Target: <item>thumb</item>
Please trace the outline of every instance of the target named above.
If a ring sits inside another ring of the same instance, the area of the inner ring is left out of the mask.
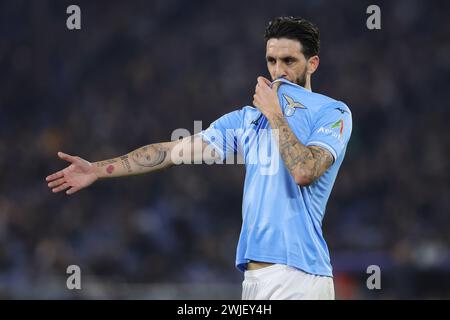
[[[62,159],[70,162],[74,162],[75,161],[75,157],[72,156],[64,153],[62,152],[58,152],[58,156]]]

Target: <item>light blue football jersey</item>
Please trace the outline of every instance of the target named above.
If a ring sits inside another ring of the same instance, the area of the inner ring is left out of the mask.
[[[249,260],[285,264],[315,275],[332,276],[332,268],[328,248],[322,233],[322,223],[327,203],[339,169],[343,160],[352,129],[352,117],[350,109],[344,103],[308,90],[284,79],[278,79],[281,83],[278,92],[280,104],[289,126],[301,143],[307,146],[319,146],[327,150],[333,155],[334,161],[330,168],[312,184],[304,187],[297,185],[287,169],[279,152],[274,133],[267,120],[256,108],[249,106],[226,114],[215,121],[205,130],[201,132],[202,137],[220,154],[223,162],[233,158],[238,152],[244,161],[246,170],[242,208],[242,226],[236,254],[236,265],[239,270],[244,271]]]

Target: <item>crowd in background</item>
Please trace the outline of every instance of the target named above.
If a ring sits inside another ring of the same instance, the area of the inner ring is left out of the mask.
[[[150,175],[104,180],[71,196],[51,193],[44,180],[47,175],[66,166],[56,155],[59,150],[93,161],[117,157],[146,144],[170,140],[173,129],[185,128],[194,133],[193,120],[203,120],[203,129],[223,114],[251,104],[257,76],[266,76],[264,30],[269,20],[278,15],[300,15],[314,22],[321,29],[320,67],[312,79],[313,90],[343,101],[352,109],[353,131],[346,155],[329,201],[323,225],[334,268],[338,297],[355,298],[449,297],[450,245],[450,117],[448,86],[450,82],[450,5],[444,1],[378,1],[382,15],[382,30],[367,30],[366,23],[368,2],[340,1],[303,1],[259,2],[158,0],[154,1],[78,1],[82,14],[82,30],[70,31],[66,27],[68,1],[0,1],[0,297],[26,297],[36,285],[65,277],[67,265],[78,264],[87,278],[103,283],[155,284],[220,283],[240,284],[242,276],[234,266],[235,250],[240,229],[242,191],[245,168],[241,165],[197,165],[176,167]],[[366,267],[373,264],[380,265],[385,275],[383,289],[377,293],[365,289]]]

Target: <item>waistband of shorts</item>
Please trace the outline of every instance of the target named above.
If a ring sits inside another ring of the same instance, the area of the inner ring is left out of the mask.
[[[257,279],[263,276],[283,270],[288,270],[290,267],[286,265],[282,264],[275,264],[262,268],[254,270],[246,270],[244,273],[244,277],[247,279]]]

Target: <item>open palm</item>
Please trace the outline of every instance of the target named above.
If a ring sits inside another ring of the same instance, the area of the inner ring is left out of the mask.
[[[50,175],[45,178],[48,183],[48,187],[55,193],[71,188],[65,192],[68,194],[72,194],[94,183],[98,178],[94,166],[89,162],[79,157],[66,154],[62,152],[58,152],[58,156],[62,159],[72,163],[64,169]]]

